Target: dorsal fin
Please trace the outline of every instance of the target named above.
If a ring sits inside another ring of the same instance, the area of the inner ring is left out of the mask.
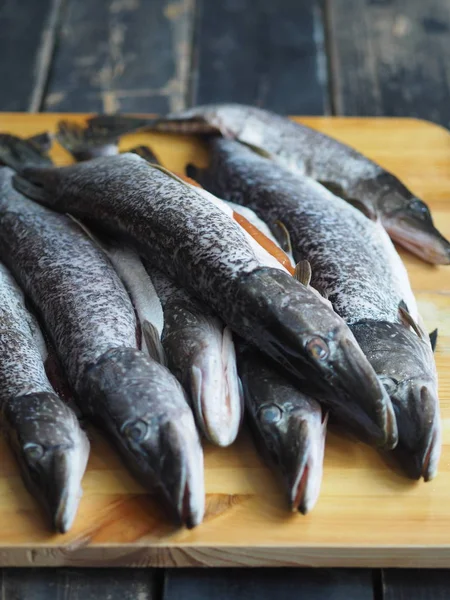
[[[405,302],[401,300],[398,307],[399,313],[400,318],[405,325],[411,327],[415,332],[419,338],[424,339],[424,335],[421,329],[409,312],[408,308]]]
[[[429,335],[430,341],[433,352],[434,352],[436,347],[438,336],[438,330],[436,327]]]
[[[300,260],[295,267],[295,271],[294,276],[298,281],[307,287],[310,285],[311,277],[312,275],[311,266],[308,260]]]
[[[275,228],[274,234],[282,249],[287,253],[292,255],[292,246],[291,242],[290,235],[285,225],[280,220],[276,220],[274,224],[274,230]]]
[[[163,365],[166,366],[166,357],[157,328],[153,324],[146,320],[142,322],[142,331],[144,340],[149,354],[151,358]]]

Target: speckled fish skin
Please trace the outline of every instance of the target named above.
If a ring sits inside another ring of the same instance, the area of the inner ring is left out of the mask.
[[[333,405],[346,413],[348,419],[359,411],[363,414],[354,421],[364,429],[366,437],[381,444],[392,445],[396,443],[395,427],[390,416],[389,400],[347,326],[312,290],[301,284],[282,270],[262,266],[240,226],[190,186],[166,174],[133,153],[108,158],[100,158],[62,168],[24,169],[15,184],[41,202],[59,211],[68,212],[82,219],[87,219],[111,233],[127,237],[152,264],[211,306],[232,329],[283,365],[297,377],[307,377],[323,390]]]
[[[395,410],[399,434],[398,457],[407,472],[416,478],[431,479],[436,473],[441,447],[436,365],[427,335],[420,337],[403,322],[399,315],[399,305],[403,300],[414,321],[422,324],[405,267],[381,224],[367,219],[357,210],[309,178],[300,177],[233,141],[218,139],[211,142],[212,158],[210,169],[202,174],[201,182],[214,193],[249,206],[270,225],[278,219],[284,223],[290,234],[295,260],[309,260],[312,270],[311,285],[325,292],[336,310],[348,323],[360,345],[389,393]]]
[[[129,297],[112,265],[101,249],[92,242],[81,228],[69,217],[55,213],[25,198],[12,188],[12,173],[10,169],[0,169],[0,254],[41,314],[69,380],[76,392],[81,410],[89,416],[107,433],[123,456],[128,467],[136,473],[144,485],[149,485],[150,472],[162,477],[152,482],[152,489],[158,485],[180,520],[189,527],[199,524],[204,511],[203,457],[193,416],[181,387],[168,369],[152,361],[137,350],[135,312]],[[124,374],[122,385],[112,385],[107,376],[118,371]],[[157,445],[164,448],[166,458],[163,469],[155,452]],[[169,425],[176,412],[177,423]],[[178,421],[183,423],[183,428],[178,427]]]
[[[248,420],[258,448],[263,456],[269,460],[282,477],[291,509],[306,514],[313,509],[319,497],[322,479],[326,429],[326,419],[319,403],[310,396],[304,393],[295,385],[274,369],[264,356],[258,353],[256,349],[241,343],[238,348],[238,368],[243,387]]]
[[[243,415],[243,403],[237,371],[235,350],[231,330],[203,303],[194,298],[146,261],[146,267],[163,306],[164,316],[164,327],[162,335],[162,342],[170,369],[189,392],[197,422],[204,435],[213,443],[225,447],[234,442],[239,431]]]
[[[285,166],[320,181],[346,200],[359,203],[371,218],[380,217],[384,226],[395,241],[424,260],[434,264],[450,264],[450,244],[435,227],[428,206],[413,194],[400,180],[377,164],[352,148],[322,133],[284,117],[257,107],[235,104],[213,104],[196,107],[158,119],[151,120],[103,116],[89,120],[89,125],[105,133],[113,131],[118,136],[130,131],[143,128],[155,130],[194,133],[206,133],[219,132],[224,136],[260,148]]]
[[[0,345],[1,349],[0,372],[0,404],[4,429],[21,471],[24,482],[31,494],[40,501],[49,515],[54,529],[63,534],[70,529],[75,518],[82,493],[81,481],[85,471],[90,447],[86,434],[82,430],[74,413],[57,395],[47,377],[40,346],[41,340],[37,340],[38,326],[34,316],[26,309],[24,295],[5,266],[0,263]]]

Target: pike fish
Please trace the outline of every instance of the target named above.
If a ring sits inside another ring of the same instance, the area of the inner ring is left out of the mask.
[[[239,430],[243,414],[243,405],[236,365],[235,349],[231,330],[213,313],[209,307],[178,286],[165,275],[146,261],[146,267],[158,295],[162,303],[164,312],[164,327],[162,335],[162,343],[170,370],[190,393],[191,401],[198,425],[206,437],[212,442],[220,446],[229,446],[235,439]]]
[[[97,159],[61,168],[35,167],[24,168],[14,184],[27,195],[60,212],[68,212],[113,234],[124,236],[155,266],[210,306],[230,328],[292,372],[294,376],[308,379],[323,390],[335,412],[362,432],[366,440],[389,447],[395,446],[397,433],[392,406],[384,389],[344,321],[315,293],[280,268],[267,267],[262,264],[241,228],[220,209],[191,186],[132,153]]]
[[[243,387],[247,418],[257,446],[262,456],[268,460],[282,479],[291,509],[306,514],[312,510],[318,500],[322,480],[327,418],[319,403],[310,396],[300,391],[298,384],[294,383],[277,371],[263,355],[247,344],[242,343],[238,344],[238,368]]]
[[[271,226],[277,219],[283,222],[290,236],[295,260],[309,262],[312,274],[311,285],[327,296],[337,313],[346,321],[389,394],[395,410],[399,436],[398,445],[394,452],[406,472],[413,478],[431,479],[436,475],[441,448],[441,427],[439,409],[437,372],[429,336],[424,333],[423,325],[404,265],[379,221],[372,221],[310,178],[299,176],[234,141],[216,138],[211,141],[211,164],[207,170],[198,172],[199,181],[213,193],[250,207]]]
[[[97,138],[102,135],[104,139],[116,138],[128,132],[140,129],[206,134],[217,133],[263,150],[273,159],[303,175],[313,178],[329,188],[333,192],[356,206],[372,219],[379,218],[393,240],[425,261],[434,264],[450,264],[450,244],[436,228],[428,206],[408,189],[398,178],[353,148],[329,136],[284,117],[256,107],[236,104],[211,104],[193,108],[156,119],[146,119],[122,116],[98,116],[88,120],[88,131],[94,130]]]
[[[0,263],[0,345],[2,354],[0,362],[0,407],[3,425],[10,445],[20,468],[23,480],[28,490],[42,505],[50,517],[53,528],[60,533],[65,533],[70,529],[75,518],[82,493],[81,484],[89,454],[90,444],[73,411],[56,393],[47,375],[45,365],[47,354],[44,340],[34,315],[27,309],[23,293],[5,266]]]
[[[193,416],[182,387],[168,369],[140,351],[140,332],[131,300],[112,264],[102,251],[70,217],[57,214],[25,198],[12,187],[12,170],[2,167],[0,174],[0,255],[37,308],[46,326],[70,382],[77,394],[77,400],[81,410],[102,428],[123,457],[125,463],[147,489],[158,490],[179,521],[190,528],[202,521],[204,506],[203,455]],[[0,144],[6,154],[12,151],[17,161],[25,144],[27,153],[32,148],[22,141],[6,136]]]

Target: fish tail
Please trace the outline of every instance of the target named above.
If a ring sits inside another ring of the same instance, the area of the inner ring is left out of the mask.
[[[28,140],[9,134],[0,134],[0,163],[5,165],[20,173],[26,168],[31,167],[45,167],[52,166],[52,162],[47,153],[46,149],[41,142],[37,142],[35,138]]]

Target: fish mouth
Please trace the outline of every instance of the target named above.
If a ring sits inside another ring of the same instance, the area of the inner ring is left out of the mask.
[[[418,480],[422,478],[426,482],[431,481],[437,474],[441,451],[441,427],[438,408],[437,394],[433,393],[425,384],[415,389],[411,386],[402,386],[402,388],[409,388],[409,394],[405,401],[396,402],[397,418],[399,429],[399,446],[394,450],[394,454],[405,473],[412,479]]]
[[[199,349],[194,358],[190,371],[190,382],[191,394],[196,419],[206,437],[213,443],[222,447],[228,446],[235,441],[243,419],[243,400],[240,388],[236,365],[236,356],[230,328],[225,327],[219,339],[214,340],[206,346]]]
[[[327,414],[319,425],[315,420],[301,420],[298,437],[301,442],[300,446],[294,459],[294,465],[291,477],[286,477],[291,509],[294,512],[299,512],[306,516],[313,509],[316,504],[320,494],[323,472],[323,463],[328,416]]]
[[[344,350],[335,364],[336,371],[345,386],[344,390],[347,395],[355,396],[355,390],[358,390],[359,403],[352,401],[348,403],[342,403],[337,412],[338,417],[342,414],[341,420],[350,422],[351,426],[360,437],[369,435],[377,445],[386,449],[394,449],[398,442],[398,429],[394,409],[390,398],[383,385],[355,340],[348,338],[342,341],[341,346]]]
[[[183,421],[178,422],[168,422],[164,428],[162,452],[165,452],[160,471],[161,489],[173,508],[181,525],[191,529],[199,525],[202,521],[205,507],[204,476],[203,456],[198,436],[194,443],[186,437]]]
[[[446,265],[450,264],[450,242],[431,224],[405,218],[392,218],[383,219],[383,223],[388,233],[396,242],[409,251],[429,263],[439,265]]]

